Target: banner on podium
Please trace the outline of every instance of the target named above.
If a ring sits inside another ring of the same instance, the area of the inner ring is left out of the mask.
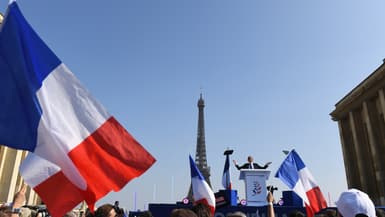
[[[258,169],[243,169],[241,170],[240,171],[240,175],[239,179],[244,180],[245,184],[245,190],[247,205],[250,206],[263,206],[267,204],[266,201],[267,191],[266,184],[266,180],[268,179],[271,172],[270,170]]]

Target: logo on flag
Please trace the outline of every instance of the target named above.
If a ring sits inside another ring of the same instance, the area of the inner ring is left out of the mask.
[[[316,183],[313,177],[296,151],[293,149],[287,156],[279,168],[275,176],[280,179],[291,189],[298,195],[300,196],[305,203],[306,208],[307,216],[314,216],[314,214],[322,209],[328,207],[319,187]]]
[[[10,1],[0,34],[0,79],[2,83],[0,114],[0,143],[13,148],[31,151],[26,160],[21,167],[20,171],[25,180],[39,195],[43,200],[52,216],[57,217],[62,216],[77,205],[80,201],[85,200],[92,210],[95,202],[111,191],[120,191],[130,180],[143,174],[155,161],[152,155],[144,149],[104,107],[85,89],[73,74],[40,38],[28,23],[20,11],[16,1]]]

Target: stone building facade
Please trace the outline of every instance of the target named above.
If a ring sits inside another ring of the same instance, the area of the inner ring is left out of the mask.
[[[0,203],[12,202],[14,195],[20,188],[24,182],[19,173],[19,167],[22,161],[26,156],[28,152],[26,151],[17,150],[0,145]],[[36,193],[28,187],[26,194],[26,200],[27,198],[26,204],[32,205],[36,205],[40,204],[40,199]]]
[[[385,206],[385,114],[385,63],[384,63],[352,90],[335,105],[335,110],[330,114],[333,120],[338,122],[339,131],[348,185],[349,188],[356,188],[368,193],[376,205]]]

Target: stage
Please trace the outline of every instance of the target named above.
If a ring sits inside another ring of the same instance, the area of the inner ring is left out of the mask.
[[[216,211],[214,217],[225,217],[229,213],[237,211],[241,211],[249,217],[266,217],[267,208],[265,205],[261,206],[251,206],[246,204],[248,203],[244,200],[238,201],[238,196],[236,190],[221,190],[215,194],[216,200]],[[292,191],[282,191],[282,197],[280,201],[281,205],[275,204],[274,209],[277,217],[287,217],[289,213],[296,210],[301,212],[306,213],[302,200]],[[154,217],[168,217],[173,209],[180,208],[186,208],[190,209],[192,207],[192,203],[188,203],[178,202],[174,204],[166,204],[158,203],[160,204],[152,203],[154,204],[149,204],[148,211],[150,211]],[[139,217],[142,212],[130,212],[128,217]]]

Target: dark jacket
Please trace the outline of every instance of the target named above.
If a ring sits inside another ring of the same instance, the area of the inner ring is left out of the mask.
[[[241,166],[235,165],[238,170],[243,169],[250,169],[250,163],[246,163]],[[260,166],[259,164],[255,163],[253,163],[253,168],[256,169],[265,169],[269,166],[268,165]]]

